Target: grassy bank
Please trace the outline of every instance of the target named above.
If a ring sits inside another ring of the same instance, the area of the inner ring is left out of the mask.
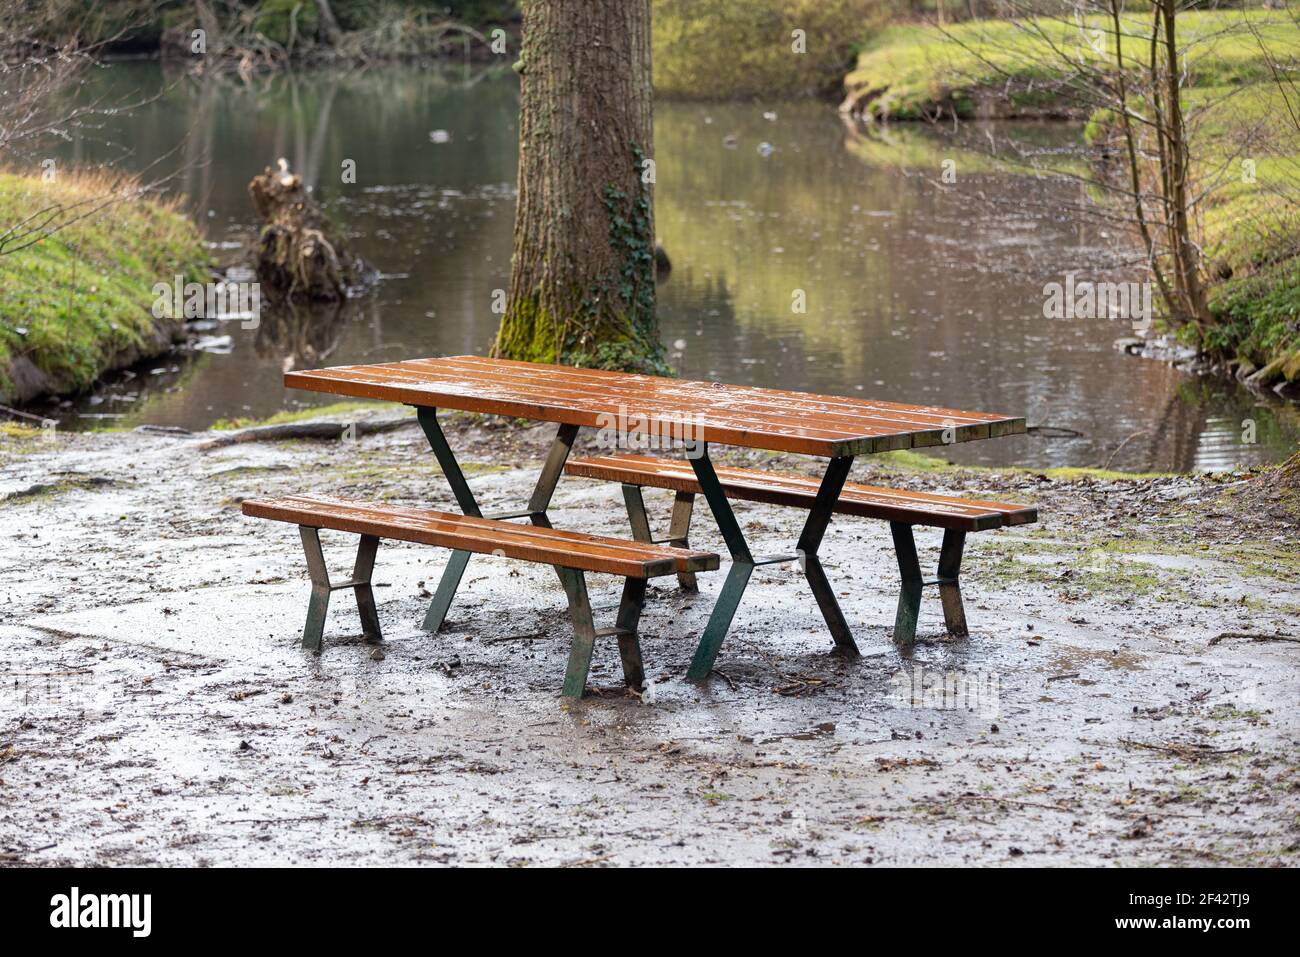
[[[1178,17],[1179,42],[1189,51],[1184,104],[1191,120],[1193,178],[1203,197],[1196,209],[1196,238],[1204,251],[1213,324],[1181,329],[1183,339],[1263,388],[1285,380],[1300,388],[1300,176],[1300,135],[1254,31],[1262,36],[1277,60],[1287,62],[1300,51],[1300,29],[1291,17],[1272,11],[1228,11],[1185,12]],[[880,32],[864,47],[845,83],[846,109],[880,120],[1058,117],[1087,121],[1086,138],[1098,151],[1119,147],[1112,115],[1089,112],[1091,97],[1079,95],[1078,78],[1063,52],[1099,69],[1114,68],[1113,44],[1094,44],[1093,30],[1113,29],[1100,19],[1075,24],[1056,21],[971,21],[943,28],[920,25],[895,26]],[[1150,15],[1137,13],[1123,20],[1128,64],[1149,45]]]
[[[1191,91],[1188,98],[1192,105],[1208,104],[1200,132],[1206,147],[1198,157],[1195,172],[1206,182],[1218,176],[1218,186],[1205,197],[1202,213],[1203,248],[1216,280],[1210,291],[1210,307],[1216,323],[1202,332],[1200,345],[1212,354],[1233,360],[1239,377],[1255,376],[1254,382],[1265,388],[1283,380],[1300,385],[1300,133],[1292,122],[1283,96],[1275,84],[1262,83],[1229,91],[1208,87]],[[1247,147],[1252,134],[1273,146]]]
[[[1104,65],[1114,54],[1096,49],[1091,31],[1112,29],[1108,22],[1094,16],[1077,24],[1051,20],[974,20],[944,27],[916,24],[893,26],[875,34],[863,47],[843,86],[848,101],[858,111],[882,120],[910,120],[947,116],[1000,118],[1070,116],[1087,119],[1086,111],[1068,98],[1068,63],[1060,53],[1090,64]],[[1300,42],[1300,31],[1289,18],[1267,11],[1246,14],[1237,10],[1182,13],[1178,19],[1180,39],[1196,53],[1189,61],[1188,84],[1193,87],[1239,86],[1271,80],[1271,72],[1254,38],[1247,31],[1224,32],[1243,24],[1247,15],[1282,50],[1295,50]],[[1132,14],[1123,19],[1124,35],[1132,37],[1128,55],[1146,50],[1150,31],[1149,15]]]
[[[88,388],[103,372],[167,350],[179,326],[175,321],[155,319],[153,285],[181,275],[188,281],[208,281],[208,256],[196,228],[170,204],[138,197],[102,206],[106,198],[125,185],[96,175],[84,176],[62,173],[50,184],[40,178],[0,173],[0,233],[36,215],[33,226],[51,209],[62,209],[66,226],[23,248],[20,240],[0,256],[0,401],[25,401],[40,393],[74,393]]]

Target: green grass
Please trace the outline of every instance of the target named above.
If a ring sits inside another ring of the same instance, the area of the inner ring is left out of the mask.
[[[21,250],[0,255],[0,397],[7,403],[13,396],[12,361],[24,356],[47,376],[59,394],[86,390],[122,353],[145,346],[155,326],[153,285],[182,274],[186,281],[207,281],[209,258],[196,228],[171,205],[150,199],[134,198],[111,204]],[[73,214],[99,206],[103,198],[130,184],[95,175],[81,176],[64,172],[51,184],[39,177],[0,173],[0,233],[57,203],[74,209]]]
[[[867,460],[874,465],[899,471],[934,472],[959,469],[965,472],[983,472],[1003,474],[1024,474],[1043,475],[1054,481],[1063,482],[1090,481],[1138,481],[1156,478],[1170,477],[1171,473],[1150,472],[1134,473],[1097,468],[1075,467],[1062,467],[1043,469],[1027,469],[1015,467],[956,466],[937,456],[911,450],[897,450],[869,456]]]
[[[1247,27],[1246,17],[1277,60],[1285,64],[1300,56],[1300,29],[1288,13],[1226,10],[1181,13],[1177,25],[1188,68],[1184,101],[1192,144],[1193,176],[1205,197],[1196,210],[1198,235],[1211,281],[1207,290],[1214,323],[1181,329],[1182,338],[1214,357],[1242,359],[1251,369],[1272,365],[1283,378],[1300,380],[1300,136],[1257,38]],[[847,91],[873,91],[867,111],[879,118],[904,120],[946,115],[971,116],[1071,115],[1087,120],[1085,142],[1100,147],[1115,135],[1114,118],[1104,111],[1084,115],[1095,98],[1080,95],[1065,60],[1051,49],[1051,44],[1098,67],[1115,66],[1114,45],[1107,21],[1090,17],[1081,26],[1053,20],[1029,21],[1027,26],[1004,20],[970,21],[946,28],[906,24],[881,31],[860,53],[856,69],[845,80]],[[1146,49],[1151,14],[1137,10],[1123,19],[1125,63],[1138,70],[1133,58]],[[1101,51],[1093,46],[1090,30],[1103,30]],[[1252,179],[1242,161],[1253,164]]]
[[[1292,122],[1282,92],[1270,81],[1234,89],[1200,88],[1188,91],[1188,108],[1202,111],[1198,118],[1194,154],[1195,172],[1206,182],[1217,176],[1218,186],[1208,194],[1201,208],[1203,249],[1213,270],[1231,271],[1231,278],[1216,283],[1210,291],[1210,306],[1217,323],[1202,332],[1199,345],[1212,353],[1245,359],[1258,368],[1280,359],[1287,379],[1300,380],[1300,206],[1300,132]],[[1249,138],[1260,136],[1260,130],[1267,131],[1257,146]]]
[[[381,410],[393,411],[394,407],[392,403],[357,401],[341,401],[318,406],[311,406],[294,410],[284,410],[261,419],[250,417],[240,417],[232,419],[221,419],[211,424],[210,429],[216,431],[228,431],[254,427],[295,423],[320,419],[327,420],[339,416],[345,421],[352,421],[358,414]]]
[[[1098,51],[1090,31],[1111,29],[1109,22],[1092,16],[1081,25],[1051,19],[1031,20],[1022,25],[1009,20],[975,20],[947,26],[903,25],[888,28],[875,35],[860,51],[855,69],[845,79],[846,91],[881,90],[870,111],[879,118],[903,120],[943,114],[972,116],[983,91],[997,91],[990,115],[1011,116],[1069,113],[1072,105],[1062,98],[1067,65],[1052,45],[1097,67],[1114,61],[1114,46],[1109,37]],[[1189,81],[1192,86],[1233,86],[1268,80],[1271,74],[1254,38],[1246,31],[1224,34],[1225,28],[1244,19],[1241,11],[1182,12],[1178,20],[1180,36],[1191,52]],[[1300,31],[1288,16],[1260,10],[1249,15],[1279,51],[1293,52],[1300,43]],[[1150,29],[1150,15],[1138,12],[1127,15],[1122,22],[1126,59],[1145,51]]]

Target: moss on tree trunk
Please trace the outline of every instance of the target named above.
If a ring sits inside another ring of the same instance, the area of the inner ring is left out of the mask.
[[[655,314],[652,131],[649,0],[528,0],[524,4],[524,35],[518,70],[521,75],[521,113],[519,185],[509,294],[493,354],[506,358],[658,372],[666,372]]]

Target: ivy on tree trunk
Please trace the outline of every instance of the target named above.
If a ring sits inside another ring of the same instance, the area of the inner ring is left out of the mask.
[[[521,115],[518,190],[510,287],[493,354],[505,358],[666,373],[655,313],[650,0],[525,0],[522,50],[516,69],[521,78]]]

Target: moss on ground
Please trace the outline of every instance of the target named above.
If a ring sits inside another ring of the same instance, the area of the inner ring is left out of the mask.
[[[898,450],[869,456],[864,460],[878,467],[902,471],[937,472],[952,470],[959,470],[964,472],[1041,475],[1058,482],[1095,481],[1139,481],[1157,478],[1168,477],[1170,473],[1149,472],[1135,473],[1088,467],[1060,467],[1044,469],[1032,469],[1017,467],[1008,468],[955,465],[933,455],[911,450]]]
[[[294,410],[283,410],[264,418],[244,417],[218,420],[209,428],[214,431],[229,431],[255,427],[295,423],[339,417],[348,420],[362,414],[381,411],[393,411],[399,407],[389,402],[341,401],[318,406],[311,406]]]
[[[173,283],[178,274],[185,282],[209,280],[209,257],[197,229],[173,205],[137,195],[104,204],[107,199],[130,188],[130,184],[102,176],[61,173],[49,184],[40,177],[0,173],[0,233],[27,220],[30,226],[41,222],[45,211],[61,205],[69,224],[23,249],[19,240],[0,259],[0,399],[9,402],[14,394],[13,362],[21,357],[29,360],[60,394],[85,390],[124,355],[155,352],[157,321],[152,313],[155,282]]]

